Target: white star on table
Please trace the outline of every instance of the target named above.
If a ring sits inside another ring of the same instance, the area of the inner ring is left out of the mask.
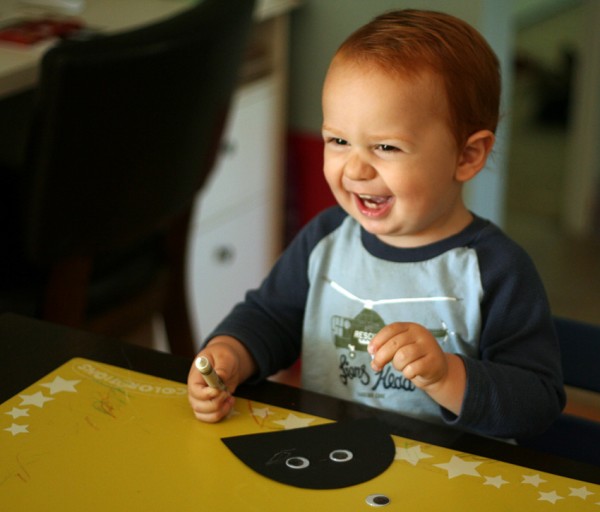
[[[437,464],[434,466],[444,469],[448,471],[448,478],[451,479],[462,475],[475,476],[479,477],[481,476],[475,468],[479,466],[483,462],[469,462],[464,460],[457,456],[453,455],[451,459],[448,463],[441,464]]]
[[[539,474],[534,474],[536,475],[523,475],[523,479],[522,483],[525,484],[529,484],[535,487],[538,487],[541,483],[545,483],[546,481],[547,480],[542,479]]]
[[[227,418],[228,418],[240,415],[240,412],[238,411],[234,408],[232,408],[227,416]]]
[[[5,414],[10,415],[15,419],[16,419],[20,417],[24,417],[29,416],[28,411],[28,409],[22,409],[14,407],[13,407],[11,411],[5,412]]]
[[[28,425],[20,425],[13,423],[10,427],[3,429],[6,431],[11,432],[12,435],[15,436],[19,434],[25,433],[29,433],[28,430]]]
[[[24,395],[26,394],[19,395],[22,399],[20,406],[29,405],[33,405],[41,408],[44,406],[45,402],[49,401],[54,400],[53,398],[44,396],[42,392],[38,392],[30,395]]]
[[[61,376],[56,376],[52,382],[46,383],[42,383],[41,385],[48,388],[50,390],[50,394],[53,395],[60,392],[76,392],[75,386],[82,381],[78,380],[66,380],[60,377]]]
[[[286,419],[274,421],[274,422],[283,426],[285,430],[303,427],[307,426],[314,421],[314,418],[302,418],[297,416],[290,412]]]
[[[252,410],[252,415],[259,418],[265,418],[269,416],[275,414],[267,407],[261,408],[257,408],[253,407]]]
[[[578,497],[585,500],[588,496],[593,495],[594,493],[588,490],[586,486],[584,486],[580,488],[571,488],[570,486],[570,492],[569,496]]]
[[[493,486],[497,488],[501,488],[501,486],[510,483],[504,479],[499,475],[495,477],[490,477],[486,476],[485,479],[484,485],[489,485]]]
[[[537,501],[547,501],[553,504],[555,504],[557,500],[564,499],[564,498],[560,496],[556,493],[556,491],[547,492],[543,492],[539,491],[540,496]]]
[[[416,467],[418,462],[422,459],[434,457],[426,453],[422,452],[421,445],[418,445],[407,448],[396,447],[395,460],[404,460]]]

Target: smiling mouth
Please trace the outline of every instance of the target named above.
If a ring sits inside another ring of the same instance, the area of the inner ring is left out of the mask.
[[[376,218],[385,216],[391,207],[393,200],[393,196],[374,195],[364,194],[355,194],[357,207],[362,214],[370,218]]]
[[[360,201],[366,208],[375,210],[379,209],[390,201],[391,197],[389,196],[377,196],[362,194],[358,194],[357,196]]]

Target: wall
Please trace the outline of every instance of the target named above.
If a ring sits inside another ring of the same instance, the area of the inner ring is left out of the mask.
[[[292,15],[290,58],[290,96],[289,113],[292,147],[298,135],[302,138],[305,152],[307,137],[313,139],[313,148],[318,151],[321,125],[321,87],[330,59],[341,42],[354,30],[382,12],[392,9],[414,7],[416,2],[403,0],[304,0],[302,6]],[[419,8],[444,11],[460,17],[478,28],[488,40],[498,55],[506,72],[504,79],[503,111],[507,109],[508,94],[511,77],[510,68],[506,63],[510,62],[511,18],[511,0],[422,0],[417,3]],[[466,195],[469,206],[479,214],[502,224],[505,171],[506,122],[499,129],[499,139],[495,153],[488,166],[467,188]],[[320,169],[313,169],[315,159],[312,155],[310,164],[303,165],[302,151],[296,151],[291,147],[296,171],[303,173],[304,185],[320,190],[323,186]]]

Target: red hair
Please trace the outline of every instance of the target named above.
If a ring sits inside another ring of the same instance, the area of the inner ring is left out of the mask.
[[[494,52],[479,32],[467,23],[453,16],[439,12],[407,9],[382,14],[353,33],[340,47],[335,55],[360,63],[373,64],[385,72],[408,77],[413,77],[424,71],[432,72],[440,78],[445,90],[450,119],[449,124],[459,147],[463,146],[470,135],[481,129],[488,129],[494,133],[498,124],[501,82],[499,62]]]

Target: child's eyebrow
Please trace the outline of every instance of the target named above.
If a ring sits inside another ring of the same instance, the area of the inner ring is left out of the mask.
[[[383,143],[389,143],[393,145],[397,144],[401,145],[404,149],[409,150],[413,149],[416,143],[415,140],[416,138],[414,134],[406,133],[408,134],[388,133],[383,133],[379,134],[373,134],[371,138],[375,141],[379,141]]]
[[[328,126],[323,124],[321,130],[325,132],[331,132],[335,133],[339,131],[339,130],[336,129]]]

